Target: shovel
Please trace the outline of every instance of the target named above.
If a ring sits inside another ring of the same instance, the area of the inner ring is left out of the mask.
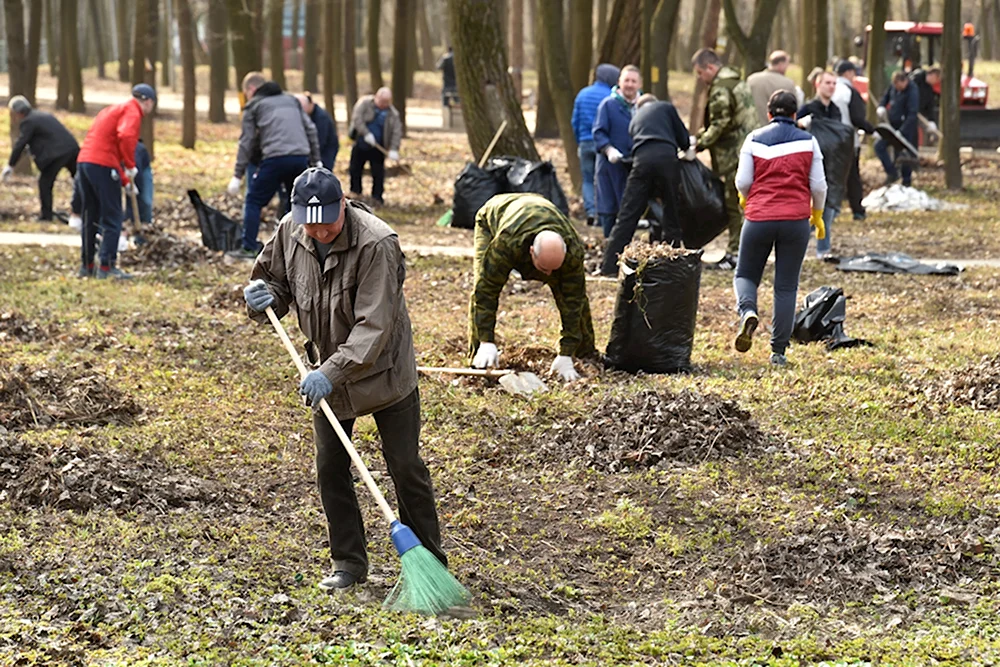
[[[518,372],[508,369],[488,369],[433,367],[417,366],[418,372],[431,373],[442,373],[466,376],[494,378],[499,378],[499,382],[505,391],[518,395],[529,396],[537,392],[543,392],[547,390],[547,386],[534,372]]]

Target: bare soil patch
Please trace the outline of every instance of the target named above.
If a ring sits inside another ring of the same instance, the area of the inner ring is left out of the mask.
[[[85,366],[73,366],[66,368],[30,368],[22,364],[12,366],[0,364],[0,423],[8,430],[51,427],[61,425],[129,425],[142,413],[142,408],[134,399],[111,384],[104,375]]]

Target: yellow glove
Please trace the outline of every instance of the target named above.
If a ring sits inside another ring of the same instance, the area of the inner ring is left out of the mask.
[[[738,193],[738,197],[740,209],[743,210],[746,208],[747,199],[745,195],[739,192]]]
[[[825,238],[825,225],[823,219],[823,209],[812,209],[812,213],[810,219],[810,224],[816,228],[816,237],[819,241]]]

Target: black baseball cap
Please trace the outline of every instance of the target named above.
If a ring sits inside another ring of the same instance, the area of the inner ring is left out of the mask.
[[[309,168],[297,177],[294,182],[291,197],[291,210],[293,223],[302,224],[333,224],[339,219],[341,210],[342,190],[339,180],[331,171],[325,168]]]
[[[836,67],[836,72],[838,75],[842,75],[850,71],[857,71],[856,66],[850,61],[845,59],[839,62]]]

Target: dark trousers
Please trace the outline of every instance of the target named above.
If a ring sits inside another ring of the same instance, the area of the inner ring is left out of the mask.
[[[879,139],[874,144],[874,150],[877,156],[880,160],[887,176],[894,180],[899,176],[900,170],[902,174],[902,184],[908,187],[911,185],[912,173],[912,167],[906,162],[898,171],[895,162],[895,156],[890,154],[890,146],[885,140]],[[915,141],[910,143],[916,143]]]
[[[809,220],[791,221],[747,221],[742,227],[740,249],[734,281],[738,310],[741,316],[748,311],[758,312],[757,303],[757,291],[769,256],[773,247],[775,254],[774,300],[773,309],[771,346],[774,353],[784,354],[788,346],[793,328],[798,285],[801,269],[811,233]]]
[[[421,424],[419,391],[415,389],[407,397],[387,408],[373,414],[382,443],[382,452],[395,487],[400,521],[412,529],[423,545],[446,565],[447,559],[441,548],[440,532],[433,490],[429,473],[419,454],[419,437]],[[335,570],[343,570],[362,577],[367,575],[368,562],[364,526],[355,491],[350,458],[324,414],[317,410],[313,416],[316,450],[317,479],[324,512],[327,519],[331,555]],[[349,437],[353,431],[354,419],[339,422]]]
[[[638,221],[652,199],[660,198],[663,206],[662,232],[664,242],[678,243],[682,237],[677,214],[675,185],[678,175],[676,148],[665,144],[661,146],[642,147],[634,156],[632,168],[627,179],[620,209],[609,237],[602,264],[602,273],[606,275],[617,273],[618,257],[634,236]]]
[[[293,155],[268,158],[261,161],[249,183],[244,207],[243,244],[245,249],[256,251],[259,247],[258,238],[261,210],[273,197],[283,184],[288,192],[291,192],[294,181],[308,166],[308,156]]]
[[[39,219],[45,221],[52,220],[53,214],[53,208],[52,189],[58,174],[64,168],[70,172],[71,176],[75,178],[78,149],[58,158],[41,169],[38,182],[41,210]]]
[[[83,266],[93,266],[96,249],[96,236],[99,230],[102,237],[98,255],[101,267],[112,267],[116,264],[118,244],[123,222],[122,189],[119,175],[116,169],[91,163],[79,163],[81,194],[84,213],[82,230],[81,259]]]
[[[863,188],[859,168],[859,162],[860,148],[855,148],[854,156],[847,182],[847,194],[852,213],[856,215],[866,213],[862,204],[863,194]]]
[[[361,195],[362,189],[362,175],[366,162],[370,165],[372,177],[372,198],[381,204],[383,199],[385,169],[384,165],[385,155],[375,147],[371,147],[366,143],[360,142],[355,144],[352,149],[349,166],[350,182],[350,191]]]

